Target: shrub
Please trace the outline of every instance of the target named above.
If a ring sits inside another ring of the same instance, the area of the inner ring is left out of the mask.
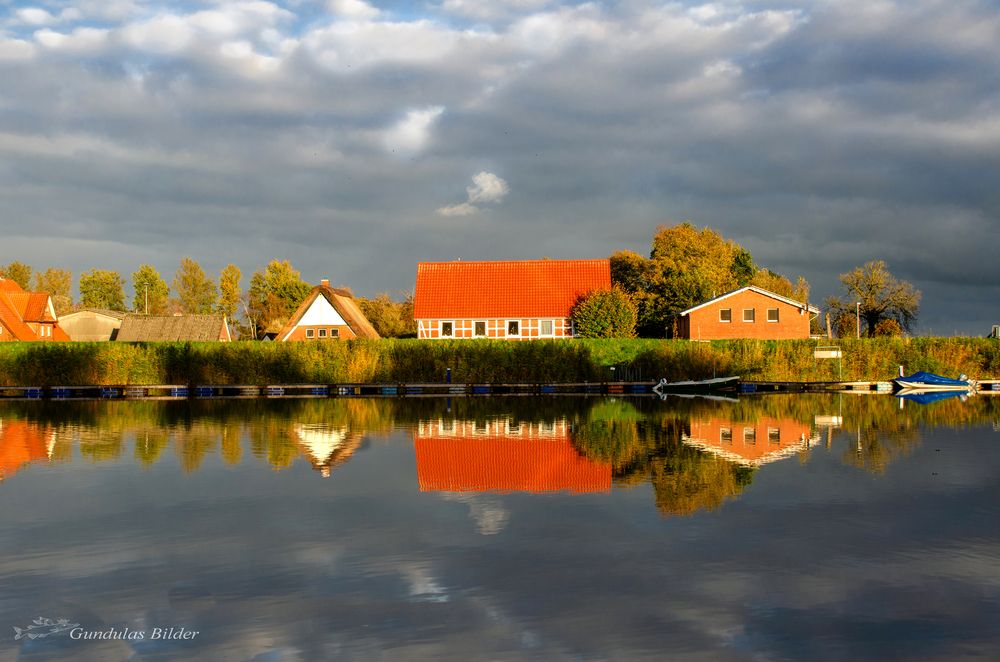
[[[637,307],[628,294],[617,286],[612,289],[594,291],[580,298],[574,306],[571,314],[578,336],[586,338],[634,338],[636,334]]]

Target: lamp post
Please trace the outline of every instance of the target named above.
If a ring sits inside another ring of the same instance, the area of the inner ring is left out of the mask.
[[[856,302],[856,326],[857,338],[860,339],[860,308],[861,302]]]

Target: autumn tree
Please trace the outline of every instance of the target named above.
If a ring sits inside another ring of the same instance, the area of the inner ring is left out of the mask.
[[[625,291],[619,287],[615,287],[610,290],[597,290],[581,297],[574,305],[570,315],[578,336],[588,338],[635,338],[638,308]]]
[[[908,282],[899,280],[889,272],[884,261],[876,259],[839,276],[845,291],[844,297],[831,297],[825,302],[835,318],[846,313],[855,313],[860,315],[867,337],[877,336],[880,321],[894,320],[902,331],[909,331],[917,317],[921,293]],[[883,324],[883,331],[892,328]]]
[[[125,311],[124,281],[120,274],[115,271],[98,269],[92,269],[80,275],[79,286],[82,306],[90,308],[100,308],[118,311]]]
[[[242,276],[241,270],[235,265],[229,264],[221,270],[219,278],[219,300],[216,308],[217,312],[232,320],[237,316],[241,302],[241,293],[240,283]]]
[[[250,321],[260,335],[268,331],[276,331],[282,326],[311,291],[311,286],[302,280],[299,272],[286,260],[272,260],[263,271],[258,271],[253,274],[247,296]]]
[[[407,337],[416,335],[416,324],[413,318],[413,302],[412,295],[408,295],[403,301],[396,302],[386,293],[379,293],[374,299],[357,298],[356,301],[363,313],[381,337]]]
[[[133,311],[154,315],[164,315],[168,312],[169,292],[169,287],[154,267],[144,263],[132,276],[132,281],[134,293],[133,304]]]
[[[6,278],[15,282],[24,290],[28,290],[30,285],[33,269],[28,265],[18,261],[13,261],[4,267],[0,268],[0,277]]]
[[[181,264],[173,279],[173,288],[177,295],[183,311],[190,314],[208,314],[213,312],[218,294],[216,286],[213,280],[207,276],[198,262],[189,257],[181,259]]]
[[[785,276],[765,268],[757,271],[749,284],[772,292],[801,303],[808,303],[810,287],[806,279],[800,276],[795,285]]]
[[[44,271],[35,273],[33,291],[48,293],[51,296],[56,315],[60,316],[69,312],[72,308],[72,274],[68,270],[56,268],[49,268]]]

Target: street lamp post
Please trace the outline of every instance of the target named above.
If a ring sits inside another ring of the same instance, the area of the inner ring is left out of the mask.
[[[860,308],[861,302],[856,302],[856,328],[857,338],[860,338]]]

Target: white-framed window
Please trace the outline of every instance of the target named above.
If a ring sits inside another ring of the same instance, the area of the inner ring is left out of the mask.
[[[732,319],[732,308],[724,308],[719,310],[719,323],[730,323]]]
[[[442,321],[440,324],[440,337],[454,337],[454,322],[450,321]]]
[[[774,444],[780,444],[781,440],[780,429],[775,427],[768,427],[768,437],[769,443]]]
[[[720,443],[727,445],[732,445],[732,427],[720,427]]]
[[[487,325],[486,321],[474,321],[474,337],[485,337],[487,334]]]
[[[779,308],[769,308],[767,311],[767,321],[770,323],[775,323],[779,322]]]
[[[506,326],[506,335],[515,337],[520,336],[520,320],[508,320]]]
[[[311,339],[315,337],[315,333],[314,329],[306,329],[306,330],[305,334],[307,339]]]
[[[550,337],[554,336],[554,320],[540,320],[539,335],[545,337]]]
[[[747,323],[751,323],[755,322],[755,308],[750,308],[748,309],[743,309],[743,322]]]
[[[743,432],[743,440],[744,444],[751,445],[755,445],[756,441],[756,431],[754,427],[744,427]]]
[[[329,334],[331,338],[339,338],[339,329],[333,328],[329,329]]]
[[[327,329],[323,328],[318,330],[318,337],[321,338],[326,338],[327,336]]]

